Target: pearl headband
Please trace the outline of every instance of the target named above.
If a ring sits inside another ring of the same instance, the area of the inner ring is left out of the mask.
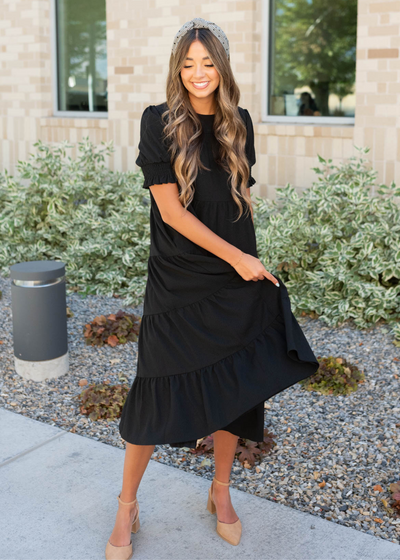
[[[174,39],[172,49],[172,53],[175,54],[177,45],[182,37],[184,35],[190,30],[196,28],[206,28],[210,30],[219,40],[223,46],[229,60],[229,43],[228,39],[226,35],[220,27],[214,23],[206,20],[202,18],[195,18],[190,21],[186,22],[178,31]]]

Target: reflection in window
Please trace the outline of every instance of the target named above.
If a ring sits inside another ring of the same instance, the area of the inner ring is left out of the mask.
[[[56,0],[58,91],[58,111],[107,111],[107,62],[106,39],[106,0]]]
[[[269,100],[268,115],[302,116],[334,116],[355,117],[355,76],[356,54],[357,0],[270,0],[269,90],[268,95]]]

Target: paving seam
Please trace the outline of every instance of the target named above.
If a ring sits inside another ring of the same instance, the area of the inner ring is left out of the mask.
[[[39,448],[56,439],[65,435],[70,432],[65,431],[61,431],[61,433],[56,434],[50,438],[42,442],[23,451],[7,459],[0,463],[0,468],[16,460],[17,460],[23,456],[34,451]]]

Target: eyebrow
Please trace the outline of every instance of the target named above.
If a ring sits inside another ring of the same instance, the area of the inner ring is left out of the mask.
[[[204,56],[202,60],[209,59],[210,57],[208,56]],[[186,60],[195,60],[192,58],[186,57]]]

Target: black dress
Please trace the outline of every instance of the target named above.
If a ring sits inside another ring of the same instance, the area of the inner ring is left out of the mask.
[[[121,437],[131,444],[169,444],[174,447],[196,447],[197,440],[221,429],[254,441],[263,441],[264,419],[264,401],[286,388],[315,373],[319,364],[291,310],[287,289],[279,276],[279,288],[269,280],[245,281],[230,264],[191,241],[163,221],[150,190],[151,204],[150,224],[151,244],[142,320],[139,334],[137,372],[123,408],[119,426]],[[257,257],[256,238],[251,216],[232,222],[237,218],[238,207],[231,196],[227,173],[213,161],[218,145],[213,133],[214,115],[199,115],[203,128],[202,161],[211,171],[200,170],[195,183],[195,197],[188,209],[215,233],[245,252]],[[162,134],[163,125],[160,114],[168,108],[165,102],[158,105],[150,105],[143,111],[137,165],[141,167],[145,178],[144,189],[154,184],[177,182]],[[255,164],[254,134],[252,121],[247,109],[238,108],[247,128],[246,152],[250,166]],[[248,187],[256,182],[251,175]]]

